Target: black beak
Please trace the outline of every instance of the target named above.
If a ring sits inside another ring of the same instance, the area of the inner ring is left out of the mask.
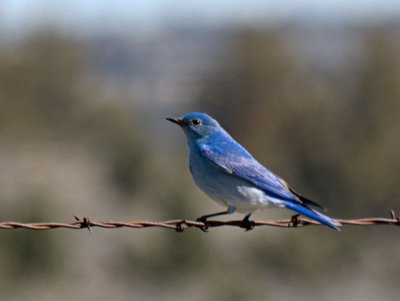
[[[169,121],[170,121],[179,125],[182,125],[182,119],[180,118],[171,118],[167,117],[166,119]]]

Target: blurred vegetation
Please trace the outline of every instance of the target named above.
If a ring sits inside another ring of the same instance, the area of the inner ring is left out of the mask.
[[[98,160],[104,166],[105,182],[121,196],[113,201],[125,200],[132,197],[138,190],[145,175],[145,146],[128,114],[112,105],[107,99],[98,99],[98,94],[90,89],[98,89],[100,86],[92,86],[87,79],[91,74],[85,47],[77,41],[53,32],[43,32],[35,35],[17,45],[15,49],[3,47],[0,52],[0,136],[4,166],[8,164],[4,160],[12,160],[10,168],[28,153],[43,152],[43,160],[52,155],[52,149],[60,150],[60,159],[81,149],[90,154],[95,165]],[[1,258],[9,258],[9,263],[3,262],[1,276],[8,279],[1,291],[6,295],[11,294],[15,288],[11,283],[38,277],[49,280],[55,275],[59,275],[67,261],[62,257],[66,254],[60,251],[59,241],[45,233],[10,233],[0,235]],[[60,189],[50,186],[52,174],[45,167],[41,170],[34,169],[34,175],[41,174],[48,177],[49,184],[34,184],[34,179],[27,180],[28,187],[14,187],[15,191],[7,200],[0,205],[2,219],[13,219],[23,221],[51,221],[63,211],[60,199],[52,199],[58,194],[50,191]],[[56,176],[65,177],[61,168]],[[18,185],[16,181],[11,180],[11,186]],[[29,175],[16,174],[22,179]],[[76,213],[82,211],[75,206]],[[71,212],[65,218],[72,218]],[[75,170],[78,178],[80,170]],[[64,184],[68,185],[66,176]],[[3,193],[3,201],[7,197]],[[3,170],[4,177],[8,174]]]
[[[217,208],[195,189],[183,160],[183,135],[174,128],[170,130],[182,140],[174,146],[164,138],[165,130],[149,134],[147,129],[156,123],[142,115],[146,110],[134,100],[125,101],[135,96],[117,91],[111,97],[104,93],[104,82],[94,74],[89,45],[59,33],[44,31],[18,43],[0,47],[0,196],[0,218],[22,221],[47,221],[55,217],[70,220],[73,214],[93,214],[95,218],[125,219],[149,219],[192,218]],[[396,196],[400,169],[399,154],[400,110],[400,48],[398,32],[386,27],[359,29],[360,43],[357,47],[357,62],[349,62],[341,72],[347,83],[318,72],[299,58],[300,51],[290,40],[286,32],[277,28],[246,28],[234,33],[226,52],[211,74],[207,74],[199,83],[200,91],[192,107],[211,114],[264,164],[288,180],[294,188],[330,209],[329,214],[336,217],[383,216],[391,208],[399,210]],[[179,234],[164,230],[122,231],[96,231],[89,238],[87,233],[57,232],[9,232],[0,234],[1,277],[5,279],[0,286],[8,300],[42,300],[44,296],[51,299],[67,300],[76,288],[83,298],[104,300],[113,297],[124,301],[129,296],[152,299],[273,300],[296,296],[313,296],[307,300],[316,300],[333,286],[342,287],[358,274],[371,275],[365,282],[373,281],[391,296],[397,290],[386,280],[400,271],[396,252],[399,246],[393,239],[399,229],[375,228],[347,228],[340,234],[321,228],[291,230],[265,229],[244,233],[231,229],[217,229],[205,235],[198,230]],[[28,296],[18,289],[25,282],[31,282],[32,295]],[[288,216],[287,212],[277,212],[262,217]]]
[[[15,139],[14,143],[39,142],[57,142],[76,145],[82,143],[91,148],[93,153],[107,161],[110,178],[123,193],[131,194],[140,184],[141,174],[144,170],[143,159],[144,147],[137,134],[134,123],[130,120],[130,116],[121,109],[117,108],[105,99],[98,99],[98,95],[95,90],[100,88],[89,83],[90,67],[88,61],[86,48],[77,41],[53,32],[43,32],[31,37],[28,41],[24,41],[18,50],[6,52],[0,62],[0,95],[1,101],[0,120],[0,129],[3,139]]]

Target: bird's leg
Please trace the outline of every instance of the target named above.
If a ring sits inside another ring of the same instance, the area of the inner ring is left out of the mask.
[[[228,209],[226,211],[214,213],[212,214],[204,215],[196,219],[196,221],[201,222],[205,225],[200,229],[204,232],[207,232],[208,230],[209,225],[208,222],[208,218],[222,215],[231,214],[235,212],[237,210],[233,207],[228,207]]]
[[[249,220],[251,219],[249,219],[251,215],[251,213],[249,214],[247,214],[242,221],[242,223],[241,227],[245,228],[246,230],[247,231],[252,230],[254,229],[254,225],[252,221]]]

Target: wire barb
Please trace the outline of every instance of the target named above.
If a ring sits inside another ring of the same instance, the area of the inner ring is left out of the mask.
[[[181,233],[190,228],[204,229],[204,223],[202,222],[183,219],[171,220],[158,222],[146,221],[132,221],[128,222],[114,221],[99,221],[101,222],[92,221],[87,217],[80,218],[74,214],[75,221],[70,223],[57,223],[53,222],[43,223],[0,222],[0,229],[8,230],[13,229],[46,230],[61,228],[78,230],[83,229],[88,229],[90,233],[92,228],[96,227],[100,228],[113,229],[125,227],[127,228],[140,229],[153,227],[157,227],[175,230],[177,232]],[[294,215],[290,219],[280,220],[258,221],[251,221],[253,227],[263,226],[267,226],[287,228],[298,228],[311,225],[322,225],[316,221],[302,217],[298,215]],[[365,226],[370,225],[391,225],[400,226],[400,218],[392,208],[390,211],[390,218],[370,218],[348,219],[335,219],[343,225]],[[225,226],[229,226],[243,228],[243,220],[232,220],[228,221],[212,220],[208,220],[207,223],[208,228]]]
[[[87,228],[90,233],[91,231],[91,227],[92,225],[89,219],[90,218],[84,217],[81,219],[75,215],[74,216],[74,217],[78,224],[80,224],[80,228],[82,229],[83,228]]]

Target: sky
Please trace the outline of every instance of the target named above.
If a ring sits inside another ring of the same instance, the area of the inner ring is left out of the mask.
[[[394,0],[300,0],[296,1],[288,0],[220,0],[216,1],[202,0],[152,0],[138,1],[116,0],[112,1],[104,0],[81,1],[77,0],[60,1],[48,0],[1,0],[0,5],[0,25],[9,32],[17,34],[25,32],[44,24],[56,25],[68,30],[89,31],[119,30],[126,28],[141,30],[159,28],[166,24],[203,25],[250,24],[255,23],[282,22],[301,19],[309,21],[354,22],[364,21],[371,22],[382,19],[400,19],[400,1]]]

